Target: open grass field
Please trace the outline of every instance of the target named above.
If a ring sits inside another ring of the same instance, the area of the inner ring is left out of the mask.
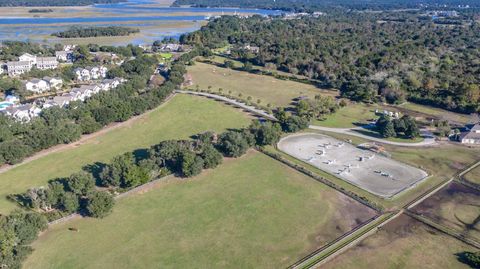
[[[318,89],[314,86],[302,83],[295,82],[276,79],[270,76],[251,74],[246,72],[217,67],[216,66],[197,62],[194,66],[189,66],[187,70],[192,77],[193,81],[192,89],[197,85],[202,89],[207,89],[211,85],[211,90],[215,91],[222,87],[224,93],[231,91],[231,95],[237,96],[242,93],[242,98],[252,97],[252,101],[255,102],[259,99],[263,105],[271,104],[274,107],[283,106],[281,107],[289,106],[295,98],[302,96],[308,96],[312,98],[316,95],[322,94],[323,95],[336,96],[337,92]]]
[[[474,183],[478,185],[480,185],[480,166],[472,170],[468,173],[464,175],[464,179],[470,182]]]
[[[443,225],[461,232],[466,236],[473,237],[480,241],[480,191],[473,189],[460,183],[454,182],[451,184],[413,208],[413,211],[423,216],[430,218]]]
[[[322,266],[322,268],[363,269],[406,268],[423,268],[427,269],[448,268],[470,268],[470,267],[458,261],[456,254],[465,251],[476,251],[475,248],[469,246],[460,241],[448,236],[429,227],[405,215],[403,215],[385,226],[375,234],[367,238],[354,247]]]
[[[398,106],[394,105],[369,104],[361,103],[350,103],[345,107],[341,108],[334,114],[326,116],[324,120],[318,120],[314,122],[314,124],[327,127],[340,128],[350,128],[365,124],[372,120],[375,120],[379,117],[375,115],[375,110],[383,111],[384,110],[395,112],[399,112],[403,114],[407,114],[426,124],[430,122],[431,119],[448,120],[453,123],[462,124],[471,123],[473,119],[470,115],[462,114],[449,111],[442,109],[411,103],[406,103]]]
[[[83,166],[97,162],[108,162],[113,157],[119,154],[155,144],[167,139],[176,139],[187,138],[191,135],[209,130],[221,131],[227,128],[243,127],[249,124],[250,119],[240,111],[211,100],[184,95],[177,95],[165,105],[137,119],[130,124],[110,131],[105,134],[86,141],[82,144],[77,143],[63,151],[53,153],[41,158],[19,166],[0,175],[0,213],[4,214],[16,208],[15,204],[7,200],[6,195],[23,192],[29,188],[44,185],[50,180],[59,177],[63,177],[80,170]]]
[[[258,152],[251,151],[239,159],[230,159],[214,170],[204,171],[201,175],[189,180],[172,179],[159,184],[148,192],[127,197],[119,200],[112,214],[104,219],[77,219],[70,222],[53,226],[34,243],[35,250],[25,263],[25,268],[233,268],[284,268],[311,251],[374,215],[373,211],[304,175]],[[68,231],[68,227],[77,227],[79,232]]]
[[[448,120],[454,122],[465,124],[471,122],[472,118],[470,115],[456,113],[446,110],[438,108],[426,106],[408,102],[399,106],[401,108],[407,109],[412,111],[429,115],[435,118]]]
[[[313,122],[313,124],[321,126],[336,128],[347,128],[358,127],[359,125],[363,125],[368,124],[369,121],[374,121],[379,117],[375,115],[375,109],[379,109],[381,106],[374,104],[371,105],[362,103],[351,103],[346,106],[339,109],[336,113],[326,116],[324,120],[317,120]]]

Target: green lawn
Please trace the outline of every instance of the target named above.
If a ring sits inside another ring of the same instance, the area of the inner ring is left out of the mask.
[[[480,166],[472,170],[468,173],[463,176],[465,180],[466,180],[473,183],[480,185]]]
[[[399,107],[407,109],[412,111],[421,113],[429,115],[435,118],[445,119],[448,120],[456,122],[465,124],[471,122],[472,118],[469,115],[457,113],[442,109],[413,103],[406,103],[399,106]]]
[[[227,128],[241,127],[249,124],[249,118],[239,110],[229,107],[208,99],[184,95],[178,95],[167,104],[147,115],[142,116],[131,124],[111,131],[105,134],[63,151],[55,153],[17,167],[0,175],[0,213],[6,214],[17,206],[6,199],[7,195],[26,191],[28,188],[43,185],[49,180],[59,177],[67,176],[76,171],[80,170],[84,165],[96,162],[107,162],[114,156],[129,151],[159,143],[161,140],[187,138],[191,135],[208,130],[222,131]]]
[[[246,72],[217,67],[213,65],[201,63],[197,62],[194,66],[189,66],[187,69],[193,80],[193,85],[189,88],[195,88],[197,84],[201,89],[207,90],[210,85],[212,91],[216,91],[221,87],[224,93],[231,91],[231,95],[237,96],[242,93],[242,98],[252,97],[252,101],[256,103],[258,98],[263,105],[271,104],[274,107],[282,106],[283,107],[288,106],[292,103],[293,99],[302,96],[308,96],[312,98],[316,95],[322,94],[323,95],[336,96],[338,92],[318,89],[315,86],[297,82],[276,79],[270,76],[251,74]]]
[[[379,117],[375,115],[375,109],[380,109],[380,105],[371,105],[363,103],[351,103],[346,106],[339,109],[336,113],[326,116],[324,120],[317,120],[313,122],[313,124],[327,127],[338,128],[350,128],[355,127],[366,124],[370,120],[375,120]]]
[[[356,223],[372,217],[372,211],[318,182],[260,153],[252,151],[239,159],[230,159],[214,170],[205,171],[198,177],[187,180],[171,179],[158,185],[146,193],[138,194],[119,200],[112,214],[104,219],[78,219],[52,227],[33,244],[35,250],[25,263],[26,268],[284,268],[306,254],[352,228]],[[69,232],[68,227],[77,227],[78,232]]]
[[[465,251],[479,251],[474,248],[456,239],[431,228],[408,217],[403,215],[385,226],[375,234],[367,238],[354,247],[322,266],[322,268],[331,269],[335,268],[350,269],[419,268],[432,269],[443,268],[471,268],[457,260],[456,254]]]

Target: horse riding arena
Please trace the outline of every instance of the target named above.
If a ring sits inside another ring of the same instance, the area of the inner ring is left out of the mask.
[[[294,157],[312,165],[337,177],[380,197],[386,198],[390,198],[403,191],[414,186],[424,179],[429,175],[426,172],[420,169],[400,162],[368,150],[361,149],[351,144],[322,134],[305,133],[303,134],[291,135],[284,138],[278,143],[278,148],[282,151]]]

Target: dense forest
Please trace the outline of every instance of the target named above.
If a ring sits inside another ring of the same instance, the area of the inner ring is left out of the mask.
[[[355,1],[347,0],[265,0],[176,0],[173,5],[175,6],[186,5],[190,5],[198,7],[242,7],[270,9],[276,9],[288,11],[313,11],[326,8],[338,7],[358,9],[374,9],[378,10],[391,9],[414,8],[419,8],[421,4],[436,7],[441,7],[445,5],[452,7],[456,7],[459,5],[468,5],[471,7],[479,7],[480,3],[476,0],[357,0]]]
[[[139,29],[135,28],[116,26],[109,26],[107,27],[73,27],[65,31],[54,33],[51,35],[61,38],[85,38],[89,37],[110,36],[127,36],[133,33],[138,33]]]
[[[124,0],[0,0],[0,6],[8,6],[12,7],[15,6],[80,6],[96,4],[115,3],[121,2]]]
[[[467,113],[479,111],[480,85],[480,26],[478,22],[459,25],[439,25],[411,13],[379,14],[352,13],[344,15],[340,14],[322,16],[318,18],[308,18],[289,20],[278,18],[273,19],[256,16],[250,18],[226,17],[215,20],[200,30],[181,37],[181,42],[212,47],[222,47],[228,44],[234,45],[230,55],[245,62],[272,67],[320,81],[323,86],[340,89],[343,96],[356,100],[371,102],[380,99],[393,103],[400,103],[407,99],[413,101],[442,107],[452,110]],[[259,53],[244,49],[246,45],[259,46]]]

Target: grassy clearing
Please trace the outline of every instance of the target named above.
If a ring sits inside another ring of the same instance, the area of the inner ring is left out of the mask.
[[[178,95],[167,104],[137,119],[128,125],[111,131],[105,134],[89,140],[82,144],[77,144],[61,152],[57,152],[20,166],[0,175],[0,212],[4,214],[16,208],[15,204],[7,200],[6,195],[23,192],[32,187],[43,185],[49,180],[59,177],[67,176],[76,171],[80,170],[83,166],[97,162],[107,162],[114,156],[125,152],[159,143],[161,140],[187,138],[191,135],[208,130],[222,131],[227,128],[247,126],[251,120],[240,111],[211,100],[184,95]]]
[[[479,166],[472,170],[468,173],[463,176],[465,180],[466,180],[473,183],[480,185],[480,166]]]
[[[360,125],[365,125],[370,121],[375,120],[379,117],[375,115],[375,109],[379,109],[381,106],[374,104],[371,105],[362,103],[351,103],[344,107],[339,109],[336,113],[326,116],[324,120],[317,120],[313,122],[313,124],[327,127],[338,128],[348,128],[357,127]]]
[[[398,106],[392,105],[371,104],[359,103],[352,103],[342,108],[333,114],[326,116],[324,120],[318,120],[314,122],[314,124],[327,127],[340,128],[350,128],[365,124],[378,118],[375,114],[375,110],[383,111],[384,110],[411,115],[421,122],[426,123],[430,123],[429,119],[435,118],[436,119],[444,119],[461,124],[472,122],[470,115],[460,114],[445,110],[412,103],[406,103]]]
[[[416,112],[425,114],[430,115],[435,118],[451,120],[452,121],[465,124],[466,123],[470,123],[471,119],[470,115],[456,113],[446,110],[438,108],[422,105],[411,103],[406,103],[399,106],[399,107],[407,109]]]
[[[34,243],[35,250],[25,264],[25,268],[149,268],[153,266],[161,268],[279,268],[288,266],[299,258],[349,229],[358,222],[372,217],[373,212],[346,197],[260,153],[252,151],[239,159],[227,161],[217,169],[208,171],[188,181],[173,179],[160,184],[149,192],[132,196],[119,200],[112,214],[104,219],[78,219],[71,222],[54,226]],[[68,232],[68,226],[80,229],[77,233]]]
[[[312,98],[316,95],[322,94],[326,95],[335,96],[337,92],[318,89],[312,85],[290,81],[276,79],[270,76],[257,75],[241,71],[237,71],[229,69],[216,67],[217,66],[197,62],[194,66],[188,67],[188,71],[192,76],[194,85],[193,88],[197,85],[202,89],[206,89],[210,86],[211,90],[215,91],[222,87],[224,93],[229,93],[231,90],[231,95],[237,96],[242,93],[242,98],[252,97],[252,101],[255,102],[259,99],[263,105],[271,104],[274,107],[282,106],[283,107],[288,106],[292,103],[293,99],[302,96],[308,96]]]
[[[323,268],[340,268],[351,269],[401,268],[471,268],[457,260],[456,254],[465,251],[475,251],[475,249],[465,244],[460,241],[448,236],[412,219],[407,216],[403,215],[385,226],[375,234],[365,239],[359,244],[321,267]]]
[[[159,56],[164,59],[166,60],[170,60],[173,56],[173,54],[171,53],[160,53]]]

